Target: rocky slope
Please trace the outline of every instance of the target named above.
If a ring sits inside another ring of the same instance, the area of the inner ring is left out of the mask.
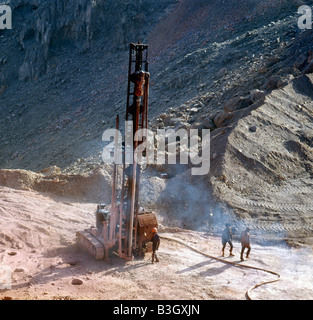
[[[0,299],[161,299],[245,299],[244,293],[253,286],[267,279],[262,271],[232,267],[227,263],[211,259],[174,242],[163,240],[159,254],[161,263],[152,265],[147,255],[144,259],[125,262],[113,255],[110,264],[105,261],[94,261],[75,248],[75,232],[95,224],[94,211],[98,202],[110,202],[112,168],[102,163],[101,154],[104,145],[101,139],[103,130],[114,127],[115,114],[124,115],[128,61],[128,44],[140,39],[150,45],[150,129],[211,129],[210,172],[203,176],[191,176],[190,165],[151,165],[142,172],[140,198],[141,205],[156,212],[161,235],[173,237],[206,253],[220,257],[220,234],[227,220],[233,223],[235,256],[226,260],[239,263],[239,233],[246,225],[251,228],[253,248],[247,264],[281,273],[281,280],[270,286],[262,286],[253,292],[254,299],[311,299],[313,288],[309,281],[312,271],[312,239],[313,185],[312,180],[313,103],[313,39],[311,30],[301,31],[297,26],[297,9],[301,4],[313,5],[313,1],[289,0],[173,0],[169,1],[135,0],[7,0],[13,11],[13,30],[0,30],[0,227],[0,257],[2,265],[11,267],[11,290],[0,290]],[[287,247],[286,243],[302,248]]]
[[[127,45],[139,38],[150,45],[151,94],[150,111],[150,128],[207,128],[212,130],[210,175],[200,178],[191,177],[187,166],[150,168],[143,175],[143,201],[176,223],[197,228],[212,219],[221,225],[229,218],[252,218],[255,228],[268,230],[268,222],[275,222],[278,231],[311,232],[311,179],[312,163],[310,142],[312,138],[311,113],[312,32],[308,30],[303,32],[297,27],[297,9],[304,1],[200,1],[183,0],[177,1],[67,1],[13,0],[9,2],[13,9],[13,29],[0,32],[0,55],[1,69],[0,167],[6,169],[16,168],[37,171],[56,164],[63,172],[48,178],[50,191],[55,178],[68,181],[64,174],[93,175],[101,164],[102,134],[105,129],[114,127],[115,113],[124,114],[128,54]],[[43,177],[38,173],[30,188],[40,185]],[[160,178],[160,172],[167,172],[170,179],[165,181]]]
[[[114,117],[117,112],[124,116],[128,53],[127,46],[139,38],[150,45],[150,67],[152,76],[150,106],[150,119],[171,108],[175,108],[191,99],[202,102],[204,107],[195,117],[188,119],[190,123],[201,120],[201,116],[210,114],[222,108],[222,103],[236,94],[246,94],[249,90],[262,87],[270,75],[279,71],[285,58],[296,59],[295,54],[288,51],[300,32],[296,24],[298,1],[225,1],[221,3],[217,1],[130,1],[47,1],[34,0],[28,1],[12,0],[14,24],[13,29],[1,31],[2,46],[0,50],[1,66],[1,148],[0,163],[2,168],[18,168],[39,170],[51,165],[56,165],[63,169],[74,164],[79,159],[86,159],[100,153],[103,146],[101,139],[103,131],[114,126]]]

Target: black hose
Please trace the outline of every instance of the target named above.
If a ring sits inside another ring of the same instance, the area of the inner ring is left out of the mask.
[[[228,264],[230,264],[236,267],[243,268],[247,268],[266,272],[274,275],[278,278],[273,280],[262,282],[252,287],[246,292],[246,296],[248,300],[252,300],[250,293],[253,290],[263,285],[276,282],[280,280],[280,274],[277,273],[273,271],[261,268],[237,263],[229,261],[216,257],[212,256],[201,251],[179,240],[167,237],[161,236],[160,237],[160,238],[166,240],[175,242],[180,244],[200,254],[215,260]]]

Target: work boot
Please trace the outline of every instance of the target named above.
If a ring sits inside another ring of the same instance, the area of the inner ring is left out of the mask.
[[[243,257],[241,256],[240,260],[243,261],[244,261]]]
[[[234,255],[230,250],[230,252],[229,256],[234,256]]]

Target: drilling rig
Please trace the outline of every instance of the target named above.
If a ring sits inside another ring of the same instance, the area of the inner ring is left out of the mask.
[[[119,171],[118,165],[115,160],[113,163],[113,176],[111,205],[99,204],[96,211],[96,227],[91,227],[82,231],[76,232],[76,240],[79,247],[98,260],[108,258],[111,251],[116,252],[118,256],[126,260],[132,260],[135,255],[141,257],[152,249],[150,241],[152,237],[152,229],[158,226],[156,215],[152,212],[147,212],[139,206],[140,165],[136,163],[135,151],[138,146],[145,142],[136,141],[135,134],[139,129],[148,129],[148,109],[149,87],[150,75],[148,71],[148,45],[141,44],[139,40],[138,44],[130,43],[126,115],[125,119],[127,135],[131,137],[133,146],[130,150],[123,141],[122,156],[123,162]],[[119,117],[117,114],[116,121],[116,129],[119,130]],[[120,179],[118,179],[118,175],[121,170]],[[127,159],[132,161],[125,161]]]

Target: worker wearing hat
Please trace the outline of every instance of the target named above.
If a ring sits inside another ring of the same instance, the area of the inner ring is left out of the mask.
[[[156,254],[157,249],[158,250],[160,243],[160,237],[159,237],[157,228],[153,228],[152,231],[152,263],[154,263],[154,259],[157,262],[159,262],[159,260]]]
[[[241,234],[241,247],[242,245],[241,253],[241,257],[240,255],[241,261],[244,261],[243,257],[244,251],[247,247],[246,258],[249,258],[249,254],[251,250],[250,241],[250,229],[251,228],[247,227],[246,228]]]
[[[232,254],[233,247],[232,240],[232,232],[231,225],[230,223],[226,223],[225,226],[226,227],[223,232],[222,235],[222,246],[223,244],[222,251],[222,255],[224,258],[224,252],[227,242],[230,246],[229,256],[234,256],[234,254]]]

